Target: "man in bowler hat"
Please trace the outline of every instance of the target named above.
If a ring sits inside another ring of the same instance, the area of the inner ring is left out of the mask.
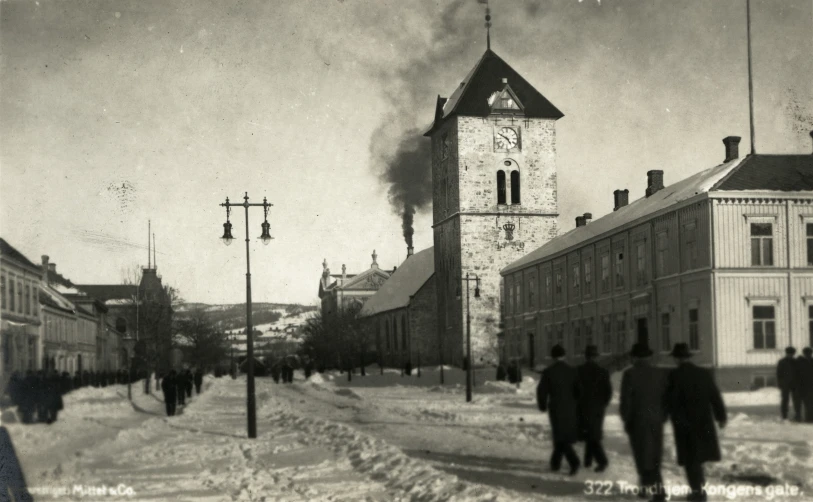
[[[676,343],[671,354],[678,361],[678,367],[669,372],[665,402],[672,422],[677,453],[678,464],[684,467],[691,490],[688,501],[704,501],[708,498],[702,487],[705,482],[702,462],[721,460],[721,454],[714,422],[716,421],[721,429],[725,427],[727,420],[727,415],[720,391],[713,379],[711,372],[690,362],[692,355],[686,343]]]
[[[646,344],[636,343],[632,348],[633,366],[625,371],[622,378],[619,412],[629,439],[642,492],[651,495],[653,501],[665,500],[661,470],[663,447],[663,429],[667,416],[664,401],[667,374],[665,370],[652,366],[650,362],[653,353]]]
[[[537,389],[537,401],[540,411],[548,412],[554,444],[553,452],[550,461],[550,467],[552,471],[558,471],[561,466],[562,455],[566,458],[570,467],[569,475],[573,475],[577,472],[580,465],[580,461],[573,448],[573,443],[577,441],[579,436],[578,405],[580,390],[578,375],[576,369],[564,362],[565,351],[563,347],[557,344],[551,349],[551,356],[555,361],[543,371]]]
[[[612,399],[612,387],[608,370],[598,365],[594,359],[599,355],[596,345],[588,345],[585,350],[585,363],[577,368],[581,392],[579,403],[579,413],[580,429],[582,437],[585,441],[584,466],[591,467],[594,457],[597,463],[596,472],[603,472],[609,463],[602,445],[603,425],[606,409]]]
[[[794,412],[794,417],[797,422],[801,421],[801,397],[798,388],[797,365],[794,357],[796,350],[794,347],[790,346],[785,349],[785,357],[779,360],[777,367],[777,381],[781,394],[781,402],[780,407],[781,415],[783,420],[788,418],[789,401],[792,400]]]

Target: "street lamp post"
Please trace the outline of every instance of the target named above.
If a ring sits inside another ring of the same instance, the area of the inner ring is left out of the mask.
[[[467,362],[466,373],[466,402],[472,402],[472,366],[473,366],[471,354],[471,325],[470,302],[470,282],[475,282],[475,298],[480,298],[480,280],[478,276],[470,277],[468,271],[466,276],[458,279],[466,282],[466,308],[467,312],[466,323],[466,358]],[[460,299],[462,294],[458,285],[457,294],[457,298]]]
[[[262,226],[262,233],[260,238],[266,246],[272,239],[269,232],[270,225],[267,221],[268,211],[272,205],[264,198],[262,203],[248,203],[249,198],[246,191],[243,204],[231,204],[227,196],[225,203],[219,204],[226,208],[227,220],[224,224],[224,233],[222,237],[224,244],[229,245],[234,238],[231,233],[232,226],[229,219],[232,206],[241,206],[245,208],[246,246],[246,282],[247,354],[247,408],[248,438],[257,438],[256,425],[256,403],[254,373],[252,315],[251,290],[250,257],[250,247],[248,213],[249,207],[258,206],[263,208],[265,217]]]
[[[234,357],[234,347],[236,336],[234,332],[232,332],[231,337],[230,343],[231,349],[230,372],[232,379],[236,379],[237,374],[236,367]]]

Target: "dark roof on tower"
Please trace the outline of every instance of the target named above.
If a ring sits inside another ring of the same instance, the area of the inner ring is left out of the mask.
[[[489,48],[448,100],[440,97],[434,123],[424,135],[429,135],[447,118],[453,115],[477,116],[486,117],[492,112],[488,100],[493,93],[504,89],[503,79],[507,79],[508,84],[524,107],[524,116],[530,118],[544,118],[559,119],[565,115],[558,109],[507,63]]]
[[[783,191],[813,190],[813,155],[770,155],[759,154],[747,156],[737,169],[733,171],[714,186],[712,190],[730,191],[735,190],[760,190]]]

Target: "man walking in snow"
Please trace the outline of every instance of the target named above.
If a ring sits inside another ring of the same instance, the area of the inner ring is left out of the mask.
[[[633,367],[626,370],[622,378],[619,412],[632,449],[640,487],[656,501],[665,500],[661,470],[663,447],[663,428],[667,417],[664,399],[666,384],[666,371],[650,365],[650,359],[653,354],[649,347],[637,342],[632,349]]]
[[[785,349],[786,356],[781,359],[777,365],[777,381],[781,394],[781,403],[780,407],[781,415],[783,420],[788,418],[789,400],[792,400],[795,420],[801,422],[800,395],[797,388],[797,366],[794,357],[796,350],[794,347],[790,346]]]
[[[702,463],[710,461],[720,461],[721,455],[715,425],[715,420],[721,429],[726,426],[727,416],[721,394],[710,372],[689,362],[692,355],[686,343],[677,343],[671,354],[677,361],[679,366],[670,372],[668,377],[665,403],[672,422],[677,455],[678,464],[684,467],[691,491],[688,501],[705,501],[708,497],[703,489],[705,480]]]
[[[196,396],[201,394],[201,390],[203,378],[203,373],[201,369],[197,368],[194,374],[194,383],[196,392]]]
[[[562,456],[566,458],[570,467],[569,475],[575,475],[581,463],[573,448],[573,443],[578,440],[578,402],[580,394],[580,389],[577,371],[571,366],[564,362],[565,351],[563,347],[557,344],[551,349],[551,357],[555,362],[543,370],[537,389],[537,401],[540,412],[548,412],[554,445],[550,461],[550,467],[552,471],[558,471],[561,466]]]
[[[163,392],[167,416],[174,416],[176,411],[177,401],[177,393],[176,374],[175,370],[171,370],[170,373],[163,378],[161,384],[161,388]]]
[[[579,404],[579,424],[582,437],[585,441],[584,467],[591,467],[594,457],[597,463],[596,472],[603,472],[609,463],[601,443],[603,434],[603,423],[606,409],[612,397],[612,389],[609,372],[596,363],[595,358],[599,355],[596,345],[587,345],[585,352],[585,363],[577,368],[581,392]]]
[[[806,423],[813,423],[813,350],[810,346],[803,349],[803,356],[798,358],[797,363],[798,384],[800,396],[804,409],[804,417]]]
[[[181,406],[185,406],[186,386],[186,377],[185,372],[182,371],[177,373],[176,374],[174,369],[171,373],[174,376],[173,380],[175,384],[177,396],[177,404]]]

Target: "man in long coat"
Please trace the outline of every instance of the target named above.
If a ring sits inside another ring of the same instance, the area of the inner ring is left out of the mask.
[[[788,419],[789,400],[792,400],[794,412],[794,417],[797,422],[801,420],[801,411],[800,407],[801,403],[800,395],[797,389],[797,365],[794,357],[796,350],[794,347],[790,346],[785,349],[786,356],[779,360],[777,367],[777,381],[781,394],[781,401],[780,408],[782,419]]]
[[[176,371],[171,369],[170,373],[163,378],[161,384],[161,388],[163,392],[167,416],[175,416],[178,397],[178,387],[176,381]]]
[[[805,415],[805,422],[809,423],[813,423],[813,349],[807,347],[803,349],[803,356],[798,358],[797,365],[799,381],[798,387],[800,393],[800,397],[803,403]]]
[[[174,370],[170,373],[174,377],[173,380],[176,386],[177,398],[177,404],[181,406],[185,406],[186,388],[187,387],[186,380],[186,373],[182,371],[175,373]]]
[[[665,500],[661,471],[663,447],[663,429],[667,416],[664,401],[667,371],[650,365],[652,353],[648,346],[637,342],[632,349],[633,367],[626,370],[622,378],[619,412],[632,449],[640,486],[652,495],[652,500]]]
[[[548,412],[554,444],[550,465],[551,471],[558,471],[561,466],[562,455],[566,458],[570,467],[569,475],[574,475],[578,470],[580,462],[573,448],[573,443],[577,441],[579,433],[578,416],[578,402],[580,394],[580,389],[577,370],[562,360],[566,354],[563,347],[557,344],[552,349],[550,353],[555,362],[543,370],[537,389],[537,401],[540,411]]]
[[[678,367],[669,372],[665,402],[673,425],[678,464],[684,467],[689,485],[692,491],[688,499],[694,501],[705,501],[707,496],[702,487],[705,482],[702,462],[721,460],[721,454],[714,422],[716,421],[721,429],[726,426],[727,416],[721,394],[710,371],[690,363],[691,353],[686,343],[676,343],[671,355],[678,361]]]
[[[608,370],[598,365],[594,359],[599,355],[596,345],[587,345],[585,352],[585,363],[577,368],[581,392],[579,404],[579,424],[582,437],[585,441],[584,466],[591,467],[594,457],[597,463],[596,472],[603,472],[609,463],[601,443],[603,436],[603,425],[606,409],[612,399],[612,387]]]
[[[203,372],[201,368],[197,368],[194,374],[194,383],[196,392],[196,396],[201,394],[201,389],[203,381]]]

